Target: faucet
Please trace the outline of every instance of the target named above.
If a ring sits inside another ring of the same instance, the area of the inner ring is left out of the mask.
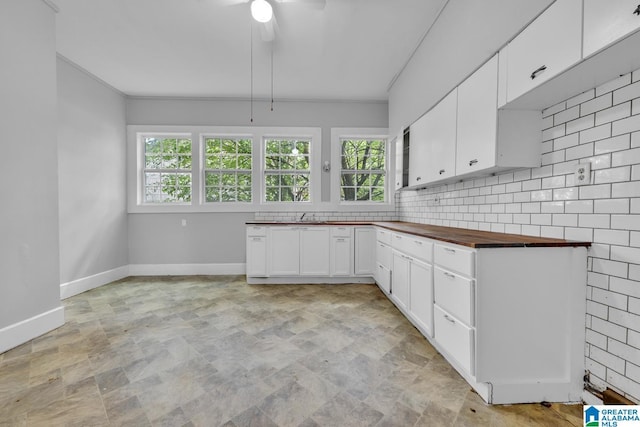
[[[306,214],[306,213],[307,212],[303,213],[300,217],[298,221],[302,222]]]

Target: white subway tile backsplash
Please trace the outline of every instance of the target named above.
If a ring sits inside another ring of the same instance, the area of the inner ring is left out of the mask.
[[[599,141],[594,144],[594,154],[598,155],[599,154],[624,150],[629,149],[630,145],[630,134],[625,134]]]
[[[640,198],[634,198],[629,200],[631,201],[630,213],[632,213],[636,214],[640,213]]]
[[[566,108],[570,108],[577,105],[582,104],[594,98],[595,96],[595,89],[591,89],[571,98],[566,101]]]
[[[629,133],[640,129],[640,114],[638,114],[612,123],[612,136],[621,135],[619,134]]]
[[[608,337],[612,337],[617,339],[621,341],[626,339],[626,328],[616,324],[611,323],[606,320],[608,316],[608,307],[603,304],[600,305],[604,306],[605,311],[604,314],[602,309],[598,310],[598,316],[592,319],[591,329],[600,333]]]
[[[554,125],[559,125],[578,118],[580,116],[580,112],[579,105],[574,106],[563,111],[559,112],[554,115]]]
[[[601,349],[593,345],[590,350],[590,357],[594,360],[608,367],[609,371],[612,369],[620,373],[624,373],[625,362],[624,360]]]
[[[565,159],[568,160],[578,159],[588,157],[594,155],[594,144],[592,142],[574,147],[568,148],[565,153]]]
[[[631,84],[631,73],[627,73],[614,80],[610,81],[599,86],[595,88],[596,96],[599,96],[608,92],[611,92],[619,88]]]
[[[565,213],[565,202],[561,201],[557,201],[553,202],[542,202],[540,206],[540,212],[545,213]]]
[[[531,201],[548,201],[553,199],[553,191],[550,189],[546,190],[541,190],[533,191],[530,193],[531,199]],[[549,188],[547,187],[549,186],[545,187],[545,180],[543,180],[543,188]]]
[[[579,188],[575,187],[570,187],[568,188],[557,188],[553,190],[553,200],[575,200],[579,199]]]
[[[640,81],[632,84],[625,86],[613,91],[613,105],[625,102],[635,98],[640,98]]]
[[[619,329],[626,334],[626,329],[623,328],[617,325],[611,325],[606,322],[608,315],[608,308],[606,305],[587,299],[587,314],[595,317],[591,319],[591,329],[592,329],[601,333],[606,337],[612,335],[609,335],[611,327],[612,326]],[[599,345],[602,349],[606,349],[606,341],[603,345]]]
[[[542,154],[542,158],[541,163],[543,165],[551,165],[557,163],[563,162],[565,159],[565,152],[563,151],[554,151],[548,153]]]
[[[626,311],[620,310],[613,308],[609,308],[609,320],[613,323],[623,326],[636,331],[640,331],[640,316]]]
[[[628,304],[628,296],[626,295],[597,288],[593,288],[591,299],[607,306],[616,308],[620,310],[627,310]],[[626,334],[623,339],[626,340]]]
[[[575,228],[567,227],[565,229],[564,238],[568,240],[578,241],[582,241],[591,242],[593,239],[593,230],[586,228]]]
[[[629,231],[621,230],[599,229],[595,229],[593,241],[598,243],[602,243],[616,245],[629,245],[630,236]]]
[[[531,178],[531,170],[529,169],[524,170],[515,171],[514,174],[514,181],[522,181],[527,180]]]
[[[522,225],[522,234],[524,235],[540,237],[541,233],[540,226],[530,225]]]
[[[546,117],[553,115],[557,113],[566,109],[566,101],[564,101],[547,108],[542,111],[542,114],[543,118]]]
[[[617,183],[622,182],[629,181],[631,176],[631,168],[628,166],[622,167],[614,168],[598,170],[594,172],[595,177],[594,182],[595,184],[612,183]],[[612,194],[615,194],[615,188],[612,188]]]
[[[552,225],[552,218],[551,214],[532,214],[531,217],[531,224],[536,225]]]
[[[640,181],[629,181],[631,182],[617,183],[612,184],[612,197],[617,198],[634,197],[640,197]]]
[[[554,119],[553,120],[553,115],[549,115],[549,116],[543,118],[542,121],[541,129],[547,129],[553,127]]]
[[[569,200],[564,203],[565,209],[565,213],[593,213],[594,201],[590,200]]]
[[[631,102],[624,102],[624,103],[616,105],[610,108],[597,112],[595,118],[595,124],[596,126],[600,125],[604,123],[608,123],[627,117],[631,116]]]
[[[611,198],[611,184],[602,184],[600,185],[591,185],[580,187],[580,199],[605,199]]]
[[[627,279],[623,277],[610,277],[610,282],[609,286],[612,291],[621,293],[636,298],[640,298],[640,286],[638,281],[631,279]]]
[[[637,248],[625,246],[611,246],[611,253],[610,258],[612,260],[630,263],[640,263],[640,248]]]
[[[595,112],[597,112],[612,106],[612,93],[607,93],[584,103],[580,106],[581,110],[581,116],[586,116]]]
[[[610,216],[603,214],[579,214],[579,223],[580,227],[603,228],[609,228],[610,224]]]
[[[553,150],[560,150],[571,147],[579,145],[579,133],[573,133],[568,135],[552,140],[553,144]]]
[[[540,226],[540,233],[541,237],[550,238],[554,238],[563,239],[564,237],[564,228],[560,226]]]
[[[640,148],[635,148],[630,150],[620,151],[616,152],[612,154],[612,167],[620,166],[623,165],[640,164]]]
[[[595,114],[593,113],[580,118],[569,122],[562,126],[566,126],[565,134],[559,134],[554,138],[558,138],[562,136],[567,135],[585,130],[593,127],[595,123]],[[543,141],[551,138],[544,138],[544,130],[543,132]]]
[[[604,289],[608,289],[609,285],[609,276],[604,274],[597,273],[592,271],[588,271],[587,276],[587,282],[589,286],[594,287],[598,287]]]
[[[555,226],[559,226],[574,227],[578,225],[578,214],[553,214],[552,223]],[[581,223],[581,227],[583,226]]]
[[[603,244],[597,243],[592,243],[592,244],[589,250],[589,256],[596,258],[609,259],[610,257],[610,245]],[[592,230],[591,228],[586,230]]]
[[[580,144],[585,144],[591,142],[608,138],[612,136],[611,123],[606,123],[599,126],[584,130],[580,132],[579,136]]]
[[[627,264],[625,263],[596,258],[592,258],[592,268],[594,272],[600,273],[621,278],[627,277]]]

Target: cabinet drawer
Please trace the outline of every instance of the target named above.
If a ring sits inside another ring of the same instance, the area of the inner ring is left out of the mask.
[[[391,252],[391,247],[380,242],[376,242],[376,259],[377,263],[389,269],[391,268],[392,257]]]
[[[331,227],[331,236],[334,237],[351,237],[351,235],[352,227],[348,227],[344,226],[346,227]]]
[[[247,226],[247,236],[266,236],[266,230],[267,228],[263,226]]]
[[[407,255],[421,260],[425,262],[431,263],[433,258],[433,243],[429,240],[406,234],[393,233],[392,246],[395,249]]]
[[[454,272],[471,277],[475,277],[475,252],[472,250],[468,250],[458,247],[436,244],[434,251],[434,263]]]
[[[435,283],[434,298],[436,303],[443,308],[468,325],[475,326],[474,305],[474,281],[441,269],[437,267],[434,270],[434,285]]]
[[[440,308],[438,305],[434,305],[434,319],[435,339],[440,346],[452,357],[456,360],[461,367],[472,375],[475,375],[474,348],[474,329],[465,325],[453,316]]]
[[[388,245],[391,245],[392,239],[392,234],[389,230],[379,229],[376,229],[376,238],[378,242],[384,243]]]

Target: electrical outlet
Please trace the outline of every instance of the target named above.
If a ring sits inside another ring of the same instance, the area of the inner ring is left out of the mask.
[[[591,183],[591,163],[582,163],[575,166],[574,172],[574,183],[578,186],[583,185],[587,185]]]

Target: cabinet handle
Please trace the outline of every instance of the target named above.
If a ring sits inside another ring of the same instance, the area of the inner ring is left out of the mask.
[[[478,163],[478,160],[476,159],[471,160],[469,162],[469,166],[473,166]]]
[[[396,235],[395,238],[398,239],[402,239],[402,237],[398,235]]]
[[[420,181],[421,179],[422,178],[418,176],[417,178],[416,176],[416,181]]]
[[[260,237],[253,237],[252,240],[255,241],[260,241],[263,239]]]
[[[451,279],[455,279],[455,275],[447,272],[443,272],[443,274],[447,277]]]
[[[449,248],[445,247],[446,248],[442,248],[447,252],[455,254],[456,250],[454,249]]]
[[[530,77],[531,79],[535,79],[538,75],[547,69],[546,65],[543,65],[531,73]]]
[[[439,169],[439,174],[441,175],[445,173],[445,169],[441,169],[440,171]]]
[[[419,241],[414,241],[415,243],[419,245],[423,245],[423,242]]]
[[[445,314],[444,316],[445,320],[449,321],[450,323],[454,324],[457,322],[454,319]]]
[[[639,17],[640,15],[640,3],[633,13],[634,14],[638,15]]]
[[[346,240],[343,238],[339,238],[338,237],[337,242],[343,242]]]

